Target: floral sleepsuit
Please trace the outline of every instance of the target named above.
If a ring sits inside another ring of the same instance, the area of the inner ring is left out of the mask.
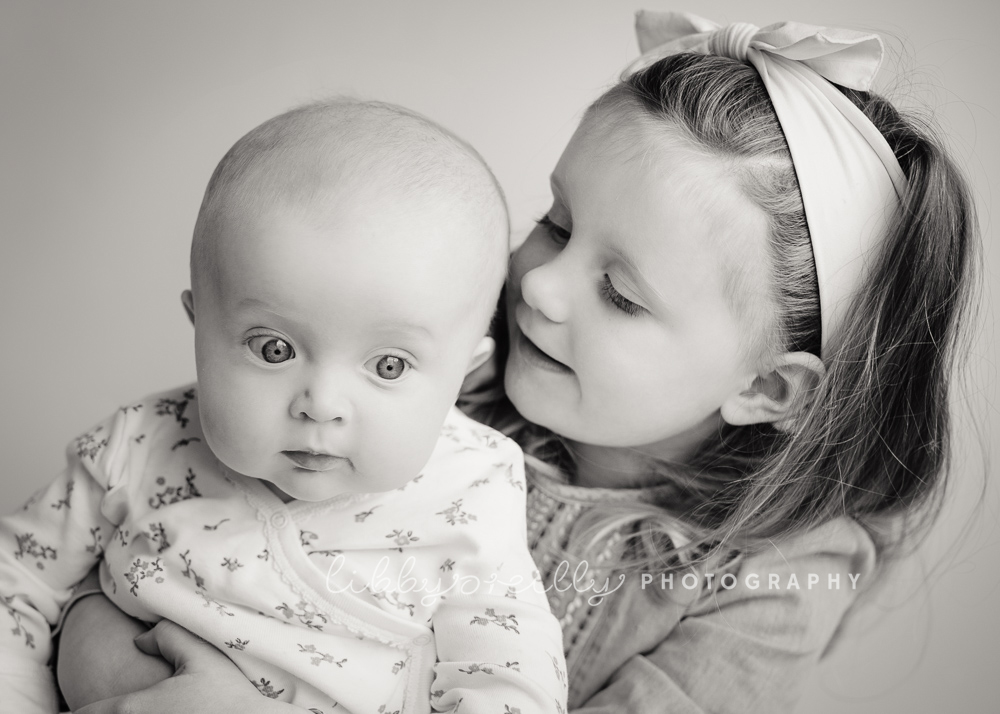
[[[219,463],[206,444],[199,424],[196,387],[188,386],[125,407],[69,445],[67,470],[18,512],[0,520],[0,615],[9,621],[0,631],[0,669],[6,706],[23,713],[55,711],[54,687],[46,663],[51,653],[51,632],[76,583],[99,561],[103,591],[125,612],[151,622],[168,617],[225,652],[262,694],[326,714],[333,710],[377,714],[431,711],[562,712],[567,698],[561,629],[549,609],[525,540],[525,481],[521,451],[511,440],[451,409],[431,459],[419,475],[394,492],[346,495],[322,502],[282,502],[263,482],[236,474]]]

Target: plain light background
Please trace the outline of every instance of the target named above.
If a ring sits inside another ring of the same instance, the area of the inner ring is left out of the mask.
[[[517,239],[548,204],[547,177],[583,110],[637,53],[631,25],[638,1],[394,2],[25,2],[8,0],[0,8],[0,394],[2,401],[0,511],[11,511],[60,469],[66,442],[127,400],[194,379],[192,334],[178,297],[188,284],[187,247],[202,192],[215,163],[237,138],[263,120],[305,100],[341,93],[396,102],[426,113],[468,139],[488,159],[508,194]],[[693,1],[685,8],[648,0],[650,9],[687,9],[722,22],[749,21],[762,26],[784,18],[885,32],[890,49],[880,87],[904,105],[928,103],[976,190],[985,247],[982,313],[962,403],[961,459],[945,516],[918,557],[900,567],[878,598],[858,613],[839,646],[814,675],[800,712],[885,712],[996,711],[1000,695],[1000,536],[996,527],[1000,490],[980,444],[998,441],[995,315],[1000,264],[990,221],[997,207],[1000,63],[995,54],[1000,5],[993,0],[840,0]]]

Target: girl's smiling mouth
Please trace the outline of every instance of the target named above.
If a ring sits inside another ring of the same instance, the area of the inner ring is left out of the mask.
[[[519,325],[515,326],[514,348],[531,364],[545,370],[557,373],[572,374],[573,370],[563,363],[555,359],[542,350],[524,334]]]

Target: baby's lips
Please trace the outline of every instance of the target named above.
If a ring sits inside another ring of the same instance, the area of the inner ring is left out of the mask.
[[[322,453],[318,453],[307,451],[297,451],[291,450],[282,452],[291,462],[304,469],[319,472],[329,471],[345,463],[350,464],[350,460],[345,457]]]

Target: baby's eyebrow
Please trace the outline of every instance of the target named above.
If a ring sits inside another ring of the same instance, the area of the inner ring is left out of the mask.
[[[386,332],[404,332],[411,333],[417,336],[432,338],[432,333],[426,326],[403,318],[396,320],[392,319],[381,321],[376,330]],[[277,311],[267,302],[255,297],[246,297],[239,300],[236,304],[236,309],[259,309],[273,314],[282,318],[282,313]]]
[[[237,310],[252,309],[261,310],[272,314],[279,317],[284,317],[281,313],[276,311],[269,303],[254,297],[247,297],[238,301],[235,306]]]
[[[434,338],[429,329],[422,325],[406,321],[388,321],[378,326],[378,332],[393,333],[407,333],[414,337],[430,340]]]
[[[258,298],[250,297],[240,299],[236,306],[238,308],[260,308],[269,309],[268,304]]]

